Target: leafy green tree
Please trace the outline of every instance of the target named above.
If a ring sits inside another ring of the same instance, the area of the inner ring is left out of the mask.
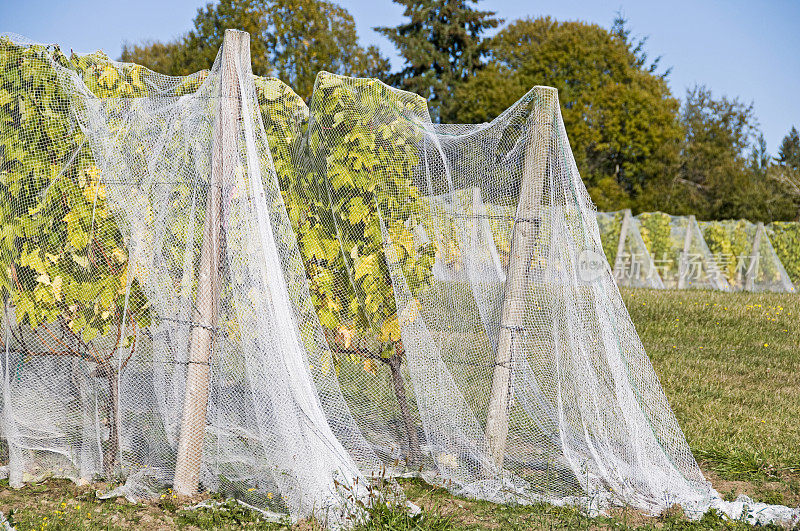
[[[750,145],[757,132],[758,124],[754,113],[753,104],[746,104],[737,99],[730,99],[726,97],[715,99],[711,90],[703,86],[695,86],[687,91],[685,104],[682,110],[682,121],[686,129],[686,149],[703,158],[703,162],[716,164],[725,159],[741,157]],[[702,180],[702,167],[687,167],[687,177],[697,177],[697,181]]]
[[[779,186],[784,193],[793,199],[795,206],[795,214],[794,219],[800,222],[800,135],[794,125],[789,132],[783,139],[779,147],[775,165],[770,168],[769,175]]]
[[[178,72],[177,65],[183,49],[180,41],[176,41],[168,43],[164,43],[156,41],[147,41],[139,44],[124,42],[119,60],[126,62],[130,62],[146,66],[154,71],[162,73],[174,74]]]
[[[317,73],[323,70],[343,75],[371,77],[383,77],[389,71],[389,61],[380,54],[378,47],[370,46],[365,49],[359,46],[354,20],[347,10],[331,2],[316,0],[273,0],[268,12],[271,21],[270,46],[270,58],[277,76],[306,100],[310,97]]]
[[[612,24],[611,33],[626,44],[631,53],[630,57],[632,66],[639,68],[665,79],[669,76],[672,68],[668,68],[660,73],[658,72],[662,56],[657,56],[653,61],[649,61],[649,55],[646,50],[646,45],[649,37],[645,37],[635,38],[628,24],[628,20],[621,11],[618,11]]]
[[[680,172],[675,176],[667,208],[676,213],[683,214],[695,213],[700,218],[714,219],[716,214],[723,213],[735,216],[734,211],[739,209],[734,204],[744,208],[748,200],[740,194],[731,194],[734,188],[741,192],[749,182],[744,154],[756,132],[757,128],[752,104],[745,104],[738,100],[725,97],[715,99],[710,89],[703,86],[695,86],[687,91],[681,114],[681,121],[685,130],[682,148]],[[726,195],[720,195],[722,184],[727,184]]]
[[[800,170],[800,134],[794,125],[782,140],[778,150],[778,155],[776,158],[777,164],[789,167],[795,170]]]
[[[317,72],[324,70],[345,75],[375,77],[383,76],[389,69],[388,60],[381,55],[375,45],[364,48],[359,45],[354,21],[349,12],[335,3],[322,0],[221,0],[199,9],[192,29],[184,36],[170,43],[125,44],[121,60],[141,64],[159,72],[175,75],[185,75],[200,70],[210,68],[222,43],[225,29],[241,29],[251,34],[252,71],[258,76],[275,75],[293,87],[300,96],[306,99],[310,97]]]
[[[269,43],[274,39],[269,31],[268,11],[271,5],[261,0],[221,0],[217,3],[210,2],[198,10],[193,22],[193,28],[185,35],[174,42],[167,46],[167,51],[171,52],[173,63],[173,70],[167,73],[174,75],[186,75],[211,67],[221,46],[226,29],[238,29],[248,32],[251,36],[251,61],[254,74],[263,76],[272,74]],[[131,57],[132,62],[149,67],[151,66],[141,61],[147,57]]]
[[[475,10],[470,4],[477,4],[479,0],[392,0],[405,7],[404,15],[409,20],[395,27],[378,27],[374,29],[393,41],[407,65],[399,72],[390,77],[391,82],[397,86],[420,95],[429,101],[432,116],[443,121],[453,121],[453,90],[474,76],[483,66],[488,51],[487,42],[483,37],[485,31],[496,27],[503,21],[494,17],[495,12]]]
[[[774,179],[766,178],[769,172],[766,145],[759,141],[758,125],[752,105],[728,97],[715,98],[712,91],[700,85],[688,90],[681,114],[685,135],[682,145],[680,170],[673,180],[671,192],[667,197],[666,208],[676,213],[692,213],[703,219],[731,219],[744,218],[754,221],[769,221],[788,218],[795,214],[792,199],[782,192]]]
[[[647,187],[673,172],[678,162],[678,150],[682,133],[677,117],[680,102],[671,95],[664,79],[667,73],[657,73],[658,63],[649,61],[643,51],[644,41],[633,41],[623,21],[618,21],[613,31],[595,25],[578,22],[558,22],[548,17],[518,20],[506,27],[490,41],[490,64],[456,90],[453,116],[457,121],[478,122],[491,120],[536,85],[549,85],[558,89],[565,125],[579,170],[598,208],[608,210],[632,206]]]
[[[759,133],[755,143],[752,148],[750,154],[750,164],[752,171],[753,171],[763,176],[766,172],[769,166],[771,158],[767,150],[766,140],[765,139],[763,133]]]

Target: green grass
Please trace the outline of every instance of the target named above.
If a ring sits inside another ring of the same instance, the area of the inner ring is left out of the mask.
[[[728,500],[743,492],[760,501],[800,506],[800,394],[800,295],[728,294],[714,292],[622,290],[634,323],[693,451],[713,484]],[[290,526],[266,522],[260,515],[229,500],[213,508],[187,511],[188,502],[171,497],[171,493],[150,504],[131,504],[123,500],[98,500],[91,489],[56,479],[15,491],[0,481],[0,508],[20,529],[286,529]],[[616,511],[610,516],[591,519],[571,508],[561,508],[543,504],[532,506],[499,505],[456,497],[444,490],[413,480],[403,480],[402,485],[409,500],[423,508],[421,514],[412,517],[402,507],[379,505],[370,510],[371,518],[358,531],[376,530],[523,529],[698,529],[749,529],[746,524],[728,521],[711,513],[698,522],[689,522],[677,512],[652,519],[630,510]],[[293,529],[319,529],[315,522],[300,522]]]
[[[800,296],[785,294],[728,294],[713,292],[627,290],[623,295],[637,329],[673,409],[696,456],[712,471],[729,480],[780,478],[787,475],[800,476],[800,335]]]
[[[483,501],[470,500],[453,496],[443,489],[431,486],[419,480],[408,480],[403,483],[408,497],[425,509],[423,514],[436,515],[438,524],[442,518],[449,518],[448,527],[401,527],[391,528],[383,527],[379,529],[447,529],[470,530],[495,529],[510,530],[547,529],[581,530],[596,529],[640,530],[669,529],[693,530],[752,529],[747,524],[728,520],[713,512],[708,513],[700,521],[690,522],[679,512],[673,512],[657,517],[646,517],[635,511],[629,510],[614,511],[612,515],[590,518],[574,508],[540,504],[530,506],[516,505],[499,505]],[[774,526],[769,526],[765,529],[779,529]]]
[[[244,507],[231,500],[219,503],[216,507],[188,510],[186,501],[169,498],[150,504],[132,504],[125,501],[98,500],[89,487],[78,487],[65,480],[50,480],[43,484],[29,485],[17,491],[9,489],[3,480],[0,506],[18,530],[121,530],[125,529],[236,530],[240,529],[321,531],[321,526],[311,520],[293,525],[268,522],[257,512]],[[709,513],[701,521],[687,521],[678,511],[655,518],[646,517],[634,511],[615,511],[612,515],[590,518],[571,508],[540,504],[531,506],[513,505],[500,505],[453,496],[443,489],[431,486],[419,480],[400,480],[407,498],[422,508],[419,514],[411,516],[403,505],[377,505],[369,511],[370,520],[352,529],[356,531],[410,531],[417,530],[436,531],[493,529],[514,530],[544,529],[585,530],[593,529],[638,530],[743,530],[752,528],[742,522],[729,521],[714,513]],[[764,529],[779,529],[773,525]]]

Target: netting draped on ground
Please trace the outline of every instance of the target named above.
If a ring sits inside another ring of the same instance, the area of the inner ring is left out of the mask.
[[[728,220],[724,221],[699,222],[705,240],[720,270],[734,291],[766,292],[794,292],[794,287],[774,249],[764,225],[751,223],[745,220]]]
[[[2,380],[0,434],[8,446],[8,470],[12,485],[47,476],[121,481],[114,494],[148,498],[167,486],[189,493],[199,486],[297,517],[316,515],[337,526],[356,514],[354,500],[368,501],[367,484],[374,474],[412,471],[462,494],[495,501],[570,503],[597,509],[615,501],[656,513],[678,502],[696,516],[713,505],[733,514],[744,506],[722,502],[699,470],[629,318],[603,251],[595,211],[573,161],[554,89],[537,87],[490,124],[457,126],[432,124],[424,99],[371,80],[319,74],[309,107],[281,82],[251,75],[247,34],[230,31],[211,71],[182,78],[167,77],[96,55],[66,57],[58,49],[5,38],[0,39],[1,184]]]
[[[366,317],[376,329],[399,328],[416,408],[423,430],[418,459],[423,469],[435,470],[443,484],[480,498],[595,503],[612,498],[652,510],[676,503],[707,505],[712,495],[677,425],[631,323],[602,252],[595,213],[570,154],[553,89],[537,88],[490,124],[475,126],[432,125],[422,99],[375,82],[323,75],[318,80],[310,107],[310,164],[317,181],[326,184],[349,273],[348,281],[358,290],[371,254],[360,247],[379,230],[385,247],[386,265],[394,290],[397,313],[374,311]],[[515,221],[507,236],[488,239],[482,219],[500,216]],[[504,279],[490,258],[506,240],[510,242]],[[430,262],[458,266],[459,275],[433,274]],[[372,184],[367,195],[355,184],[362,180]],[[489,208],[476,210],[477,198]]]
[[[597,220],[604,252],[609,262],[613,267],[614,276],[619,286],[642,288],[665,289],[654,262],[645,245],[639,230],[639,226],[633,218],[630,210],[613,212],[597,212]]]

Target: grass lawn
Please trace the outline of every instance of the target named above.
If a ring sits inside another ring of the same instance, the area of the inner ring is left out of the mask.
[[[623,296],[676,415],[699,462],[718,491],[728,500],[744,492],[757,500],[800,507],[800,299],[798,295],[727,294],[712,292],[623,290]],[[11,516],[18,529],[274,529],[287,527],[264,522],[257,514],[228,501],[217,509],[183,510],[184,503],[168,494],[154,503],[134,505],[123,501],[97,501],[92,488],[78,487],[66,481],[52,480],[15,491],[0,482],[0,511]],[[375,509],[368,529],[744,529],[748,526],[709,515],[699,522],[687,522],[678,513],[649,519],[633,511],[618,511],[607,517],[588,519],[574,510],[542,505],[530,507],[504,506],[459,498],[418,481],[406,480],[402,484],[409,499],[424,508],[420,516],[410,517],[396,508]],[[313,523],[303,522],[296,529],[314,529]]]
[[[623,292],[626,304],[673,409],[695,455],[717,489],[724,494],[730,490],[746,492],[763,501],[800,506],[800,296],[788,294],[729,294],[714,292],[628,290]]]

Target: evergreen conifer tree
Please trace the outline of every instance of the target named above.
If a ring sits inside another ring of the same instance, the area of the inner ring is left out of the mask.
[[[395,27],[378,27],[374,29],[389,38],[398,49],[406,64],[404,68],[390,77],[391,82],[400,88],[422,95],[428,99],[433,117],[442,121],[451,121],[451,104],[454,88],[472,77],[483,65],[489,50],[487,41],[482,37],[486,31],[497,27],[503,21],[494,17],[495,12],[477,10],[470,4],[477,4],[479,0],[393,0],[405,8],[404,15],[408,20]]]

